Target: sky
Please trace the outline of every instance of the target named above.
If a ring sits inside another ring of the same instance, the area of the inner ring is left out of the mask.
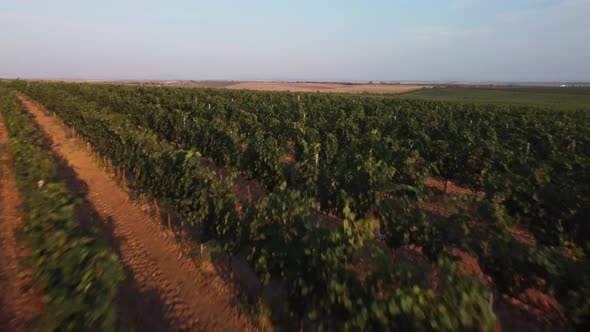
[[[590,81],[590,0],[246,0],[191,1],[187,0],[109,0],[93,1],[71,0],[0,0],[0,78],[150,79],[239,80],[400,81]]]

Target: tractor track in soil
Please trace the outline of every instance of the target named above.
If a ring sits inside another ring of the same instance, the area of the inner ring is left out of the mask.
[[[120,325],[133,327],[139,330],[162,331],[177,330],[236,331],[255,330],[237,308],[237,299],[223,277],[209,271],[201,271],[182,249],[171,234],[161,229],[144,209],[131,201],[127,193],[117,185],[112,176],[99,167],[96,160],[77,138],[69,137],[58,119],[47,114],[42,107],[20,93],[18,99],[37,124],[45,133],[48,147],[58,159],[58,172],[68,186],[70,192],[83,199],[77,214],[80,220],[94,220],[93,224],[102,230],[103,235],[118,251],[125,269],[127,277],[119,291]]]

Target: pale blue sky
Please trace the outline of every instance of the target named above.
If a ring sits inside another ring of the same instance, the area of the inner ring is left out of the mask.
[[[0,0],[0,77],[118,79],[360,80],[402,80],[537,81],[590,81],[590,0],[346,0],[250,1],[127,0],[78,1],[58,0]]]

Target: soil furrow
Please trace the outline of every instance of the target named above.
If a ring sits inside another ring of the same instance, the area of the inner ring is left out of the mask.
[[[190,258],[185,255],[173,238],[152,221],[150,216],[138,205],[131,202],[127,193],[121,189],[109,174],[99,167],[95,159],[83,146],[80,140],[68,136],[57,118],[47,115],[41,107],[22,95],[18,98],[46,135],[51,148],[58,158],[62,158],[65,164],[62,169],[69,169],[70,175],[66,181],[73,192],[83,193],[88,204],[93,206],[102,221],[102,229],[109,228],[127,270],[128,278],[121,290],[122,320],[128,320],[140,330],[188,330],[227,331],[241,331],[250,329],[245,317],[239,315],[236,305],[235,297],[228,291],[217,291],[222,276],[212,276],[201,273]],[[143,299],[136,299],[138,293]],[[163,316],[160,322],[156,316]]]

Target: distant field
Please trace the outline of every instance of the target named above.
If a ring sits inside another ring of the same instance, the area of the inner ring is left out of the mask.
[[[144,80],[140,81],[129,81],[123,82],[129,84],[139,84],[180,87],[195,87],[237,89],[246,90],[273,91],[310,92],[345,93],[391,94],[395,94],[411,92],[416,90],[432,88],[432,85],[412,84],[369,84],[347,83],[313,82],[284,82],[262,81],[211,81],[179,80]],[[114,81],[111,83],[122,83]]]
[[[170,87],[227,89],[269,91],[281,91],[319,93],[379,95],[391,95],[395,97],[427,99],[442,101],[454,101],[471,103],[516,105],[549,107],[555,109],[581,109],[590,110],[590,87],[562,87],[540,86],[491,86],[459,85],[395,84],[382,84],[322,82],[284,82],[262,81],[222,81],[178,80],[145,80],[111,81],[61,80],[56,80],[67,82],[110,83],[117,84],[165,86]]]
[[[430,88],[433,86],[427,85],[403,84],[353,84],[331,83],[293,82],[240,82],[228,85],[224,88],[235,89],[260,90],[269,91],[281,91],[304,92],[322,92],[345,93],[373,93],[377,94],[392,93],[404,93],[422,89]]]
[[[404,96],[411,97],[415,97],[439,100],[460,101],[479,103],[498,103],[547,106],[548,107],[564,109],[590,109],[590,87],[482,87],[451,86],[429,89],[425,89],[404,94]]]

